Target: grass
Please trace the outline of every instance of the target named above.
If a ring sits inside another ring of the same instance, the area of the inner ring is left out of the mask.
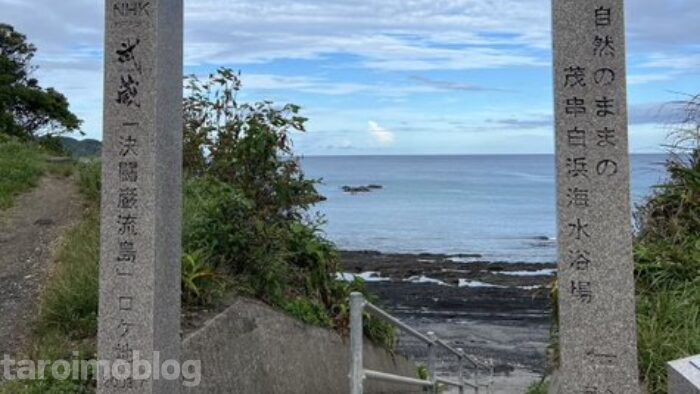
[[[667,382],[666,363],[670,361],[700,353],[700,283],[691,283],[674,289],[650,291],[646,290],[641,292],[638,301],[638,343],[641,374],[651,394],[666,394]]]
[[[548,394],[549,386],[549,382],[547,381],[539,381],[541,382],[536,382],[531,384],[527,389],[526,394]]]
[[[98,211],[91,206],[82,222],[75,228],[68,232],[58,254],[57,270],[52,276],[43,294],[38,321],[38,333],[40,337],[45,332],[57,331],[63,333],[69,340],[81,340],[93,336],[97,328],[99,260],[99,245],[100,233]]]
[[[693,109],[700,108],[700,97],[696,97],[689,105],[688,115],[691,122],[680,127],[676,137],[682,138],[674,144],[684,148],[667,162],[668,181],[661,185],[639,210],[637,216],[640,231],[635,247],[635,261],[636,265],[638,345],[641,376],[650,394],[664,394],[667,390],[666,362],[691,356],[700,353],[700,137],[697,133],[697,125],[700,121],[699,113]]]
[[[46,167],[44,160],[45,156],[41,148],[33,144],[24,143],[11,139],[3,139],[0,143],[0,210],[10,208],[14,203],[16,197],[20,194],[30,189],[36,185],[40,177],[44,174]]]
[[[41,295],[39,311],[32,330],[32,345],[27,356],[33,360],[65,360],[82,359],[87,360],[95,358],[96,348],[99,254],[99,217],[98,200],[94,192],[95,182],[88,182],[90,170],[94,172],[94,165],[85,164],[79,167],[81,178],[80,187],[87,204],[85,216],[80,224],[67,232],[57,252],[57,261],[56,268]],[[60,381],[47,379],[30,381],[14,381],[0,388],[1,394],[82,393],[94,392],[94,388],[91,381]]]
[[[28,357],[35,360],[70,360],[75,358],[85,360],[94,359],[96,355],[97,318],[98,308],[100,224],[99,207],[101,182],[99,161],[79,162],[71,171],[77,173],[76,179],[86,204],[85,216],[79,225],[67,232],[57,252],[57,266],[41,296],[40,309],[33,328],[32,348]],[[184,252],[182,284],[184,305],[213,304],[225,290],[255,296],[240,290],[250,286],[251,281],[266,279],[242,276],[223,277],[208,264],[209,256],[198,249]],[[299,291],[296,297],[272,304],[306,323],[344,332],[348,325],[349,315],[347,304],[340,301],[329,310],[318,298],[310,297]],[[69,393],[94,392],[93,381],[46,381],[14,381],[0,388],[0,394]],[[365,334],[375,343],[388,349],[393,348],[396,338],[392,327],[375,318],[365,318]],[[318,260],[324,260],[327,246],[314,238],[306,238],[307,233],[301,232],[297,239],[302,246],[294,249],[304,251],[288,257],[300,264],[314,257]],[[364,291],[364,285],[361,280],[353,283],[333,282],[331,289],[333,299],[343,300],[353,291]],[[315,278],[325,273],[325,269],[317,272],[298,269],[293,273],[306,278],[306,287],[313,290],[319,288],[314,279],[324,283],[329,278]],[[192,228],[193,215],[201,219],[200,211],[191,206],[198,202],[191,198],[185,201],[185,228]],[[235,286],[229,286],[228,280],[236,280]],[[215,203],[213,207],[219,209]]]

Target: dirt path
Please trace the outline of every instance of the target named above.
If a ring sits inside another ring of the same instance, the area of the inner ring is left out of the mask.
[[[4,354],[8,354],[12,357],[23,350],[31,329],[31,320],[37,309],[37,296],[44,279],[51,268],[53,250],[65,231],[78,222],[82,214],[82,205],[77,186],[70,179],[47,176],[41,180],[36,188],[18,198],[14,207],[6,211],[0,211],[0,358]]]

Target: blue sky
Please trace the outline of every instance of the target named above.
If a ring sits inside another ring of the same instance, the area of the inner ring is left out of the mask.
[[[302,105],[304,115],[310,118],[308,133],[294,137],[297,150],[304,154],[461,154],[484,153],[549,153],[553,151],[550,0],[300,0],[186,0],[185,73],[206,74],[221,65],[243,71],[243,100],[271,99],[279,103],[292,102]],[[684,98],[680,93],[700,93],[700,0],[627,0],[627,14],[631,148],[633,152],[658,152],[667,132],[665,125],[673,115],[663,103]],[[40,48],[35,61],[40,67],[37,75],[44,86],[54,86],[68,96],[74,110],[83,120],[87,137],[101,139],[103,2],[92,0],[0,0],[0,22],[11,23]]]

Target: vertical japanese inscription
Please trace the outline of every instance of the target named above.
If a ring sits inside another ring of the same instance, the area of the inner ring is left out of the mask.
[[[558,280],[561,360],[559,380],[554,392],[570,394],[639,394],[637,363],[632,246],[631,211],[629,199],[629,162],[627,138],[627,116],[625,67],[624,0],[553,0],[556,135],[558,200],[559,275]]]
[[[179,282],[181,199],[181,150],[182,0],[121,1],[106,0],[106,11],[102,211],[98,352],[100,359],[113,362],[109,371],[102,370],[98,375],[98,392],[103,393],[175,393],[180,382],[161,379],[145,370],[135,370],[135,359],[151,362],[152,372],[161,367],[153,362],[179,358]]]

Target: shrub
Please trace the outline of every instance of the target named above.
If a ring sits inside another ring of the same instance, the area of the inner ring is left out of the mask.
[[[239,103],[236,97],[241,87],[239,75],[223,67],[203,81],[193,75],[186,79],[187,93],[184,102],[184,171],[190,178],[186,186],[184,246],[186,251],[199,251],[210,257],[210,269],[230,275],[233,289],[243,294],[251,295],[286,310],[304,321],[344,331],[347,327],[347,299],[352,288],[365,290],[360,284],[349,285],[334,280],[340,261],[333,245],[322,237],[318,228],[321,218],[311,219],[308,208],[322,199],[315,188],[317,181],[307,179],[293,154],[291,132],[304,132],[306,119],[298,115],[301,107],[291,104],[278,106],[270,102],[247,104]],[[380,344],[392,347],[394,342],[393,329],[369,317],[365,332]]]
[[[256,213],[266,219],[300,219],[310,205],[318,201],[320,197],[315,188],[316,181],[306,179],[293,153],[290,132],[304,132],[306,118],[299,116],[300,107],[292,104],[278,106],[268,101],[251,104],[239,103],[236,97],[241,87],[239,76],[230,69],[222,68],[203,81],[193,75],[186,79],[186,97],[184,101],[184,164],[186,173],[197,176],[206,174],[233,186],[253,203]]]
[[[308,324],[324,327],[332,327],[332,321],[324,305],[318,303],[305,298],[297,298],[286,303],[284,309],[294,317]]]
[[[220,298],[225,289],[225,279],[210,266],[208,256],[203,252],[199,251],[195,251],[191,253],[185,253],[182,258],[182,269],[181,273],[183,302],[188,305],[211,304]]]
[[[640,365],[642,378],[651,394],[665,394],[667,387],[666,362],[700,353],[700,128],[700,96],[694,96],[684,104],[684,118],[672,128],[672,154],[667,163],[668,180],[657,188],[655,192],[639,210],[636,216],[639,233],[635,247],[635,255],[638,299],[637,314]]]

